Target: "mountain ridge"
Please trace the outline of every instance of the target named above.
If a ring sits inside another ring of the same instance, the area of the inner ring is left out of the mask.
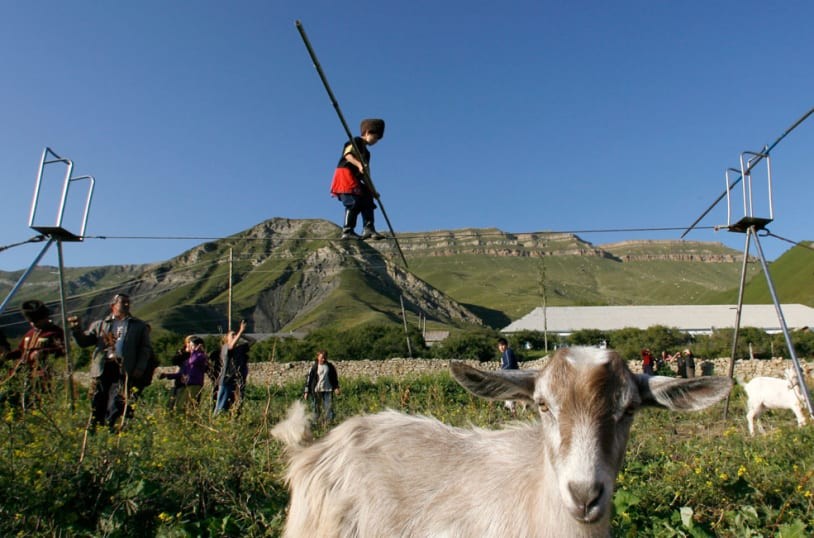
[[[554,232],[508,233],[495,228],[470,228],[399,234],[399,242],[410,264],[403,268],[392,241],[339,241],[340,228],[327,220],[274,217],[226,238],[204,242],[162,262],[141,265],[65,268],[68,310],[91,320],[106,313],[109,298],[116,292],[130,292],[136,313],[159,328],[179,332],[225,331],[231,279],[232,317],[249,319],[252,332],[306,331],[326,326],[339,330],[365,323],[404,323],[403,311],[409,320],[426,319],[427,328],[449,328],[486,325],[500,328],[546,300],[553,304],[672,304],[723,298],[738,284],[742,254],[721,244],[691,241],[633,240],[595,246],[573,234]],[[15,301],[36,297],[55,303],[58,297],[56,281],[45,267],[36,268]],[[0,272],[0,292],[7,293],[15,281],[15,272]],[[10,324],[11,311],[0,317],[0,326]]]

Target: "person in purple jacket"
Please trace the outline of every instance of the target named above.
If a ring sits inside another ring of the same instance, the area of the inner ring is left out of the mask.
[[[178,371],[174,373],[162,373],[159,378],[176,380],[179,385],[176,395],[176,409],[188,411],[198,406],[200,402],[201,394],[208,365],[208,360],[203,341],[200,337],[194,336],[189,341],[188,346],[189,356],[179,367]]]

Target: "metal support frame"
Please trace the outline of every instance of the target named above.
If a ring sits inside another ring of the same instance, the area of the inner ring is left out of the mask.
[[[73,409],[73,367],[68,326],[64,279],[63,242],[80,242],[84,239],[95,182],[95,177],[88,175],[73,177],[73,162],[58,155],[46,146],[40,160],[29,219],[29,227],[46,237],[47,241],[28,269],[23,273],[0,305],[1,314],[54,242],[57,245],[61,322],[65,338],[64,342],[65,346],[67,388],[70,402]],[[36,225],[37,210],[40,200],[41,191],[46,165],[61,164],[66,167],[57,214],[53,225]],[[70,188],[74,182],[85,180],[89,182],[79,233],[73,233],[62,226]]]
[[[738,343],[750,244],[750,240],[754,241],[758,256],[777,315],[778,319],[797,378],[810,416],[814,418],[814,409],[800,364],[794,348],[759,239],[758,232],[774,220],[771,167],[768,151],[752,152],[747,151],[740,154],[740,169],[732,168],[727,169],[725,175],[727,186],[726,194],[727,202],[727,225],[721,227],[733,232],[746,234],[735,324],[730,362],[728,372],[730,378],[734,378],[734,366]],[[768,193],[768,217],[755,216],[752,172],[755,166],[762,160],[766,161]],[[742,179],[743,206],[744,216],[736,222],[732,223],[732,199],[730,192],[737,182]],[[740,174],[739,179],[730,184],[730,176],[732,172]],[[727,396],[724,409],[724,419],[726,419],[729,406],[729,396]]]

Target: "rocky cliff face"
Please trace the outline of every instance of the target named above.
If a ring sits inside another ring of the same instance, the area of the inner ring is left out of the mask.
[[[539,232],[535,233],[509,234],[496,229],[461,229],[461,230],[398,234],[398,239],[403,251],[412,255],[434,257],[465,255],[475,255],[538,258],[545,256],[591,256],[613,258],[612,255],[572,234]],[[384,251],[394,249],[393,245],[375,245],[377,249]]]
[[[719,243],[708,243],[674,240],[635,240],[602,245],[602,249],[623,262],[640,261],[655,261],[659,260],[668,261],[696,262],[707,263],[733,263],[742,261],[742,254]]]
[[[494,229],[463,229],[459,230],[400,234],[399,241],[403,251],[419,256],[438,257],[468,254],[505,257],[521,257],[538,258],[548,256],[576,256],[599,257],[622,262],[659,260],[710,263],[733,263],[741,260],[740,253],[721,244],[674,240],[651,240],[627,241],[596,246],[573,234],[544,232],[513,234]],[[380,250],[393,249],[391,245],[383,245]]]
[[[479,318],[446,295],[397,265],[395,260],[385,256],[365,241],[337,241],[340,228],[326,221],[293,221],[286,219],[273,219],[248,230],[248,238],[268,240],[276,260],[285,260],[279,275],[268,282],[257,296],[257,302],[253,312],[256,330],[274,332],[315,311],[335,294],[364,289],[390,303],[390,308],[400,307],[403,300],[406,310],[430,312],[434,318],[447,323],[480,323]],[[260,258],[257,266],[265,264]]]

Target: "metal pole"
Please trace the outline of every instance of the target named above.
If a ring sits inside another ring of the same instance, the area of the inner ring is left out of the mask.
[[[64,268],[62,248],[62,242],[57,239],[58,263],[58,271],[61,311],[61,320],[64,336],[64,342],[66,362],[66,387],[71,411],[73,412],[75,407],[73,385],[73,364],[71,356],[69,329],[67,319],[67,310],[64,281]]]
[[[408,332],[408,328],[406,318],[406,314],[404,306],[403,295],[400,295],[400,301],[402,313],[403,322],[409,357],[412,358],[411,344]]]
[[[353,135],[342,113],[337,100],[334,95],[313,49],[302,25],[301,21],[297,20],[295,24],[321,80],[347,136],[357,155],[361,155],[356,143]],[[369,170],[368,163],[363,162],[363,172],[368,190],[373,197],[377,200],[381,212],[391,233],[395,245],[405,267],[409,266],[397,239],[395,233],[380,197],[380,195],[374,185]]]
[[[54,237],[50,237],[43,248],[29,267],[22,275],[6,297],[0,305],[0,314],[4,311],[7,305],[42,258],[48,249],[54,241]]]
[[[754,232],[754,226],[747,228],[746,237],[746,241],[744,249],[741,277],[739,288],[738,300],[736,312],[736,316],[732,347],[728,369],[728,378],[734,379],[734,367],[740,327],[747,267],[750,242],[750,234]],[[731,392],[726,397],[724,407],[723,420],[727,419]]]
[[[798,359],[795,352],[776,292],[770,274],[757,234],[753,232],[753,236],[761,264],[776,311],[786,343],[792,363],[794,367],[806,405],[810,416],[814,418],[814,409],[812,405],[811,397],[806,386],[804,376]]]
[[[227,318],[227,329],[226,333],[232,330],[232,294],[233,272],[233,251],[231,246],[229,252],[229,259],[228,282],[228,300],[227,311],[228,309]]]

